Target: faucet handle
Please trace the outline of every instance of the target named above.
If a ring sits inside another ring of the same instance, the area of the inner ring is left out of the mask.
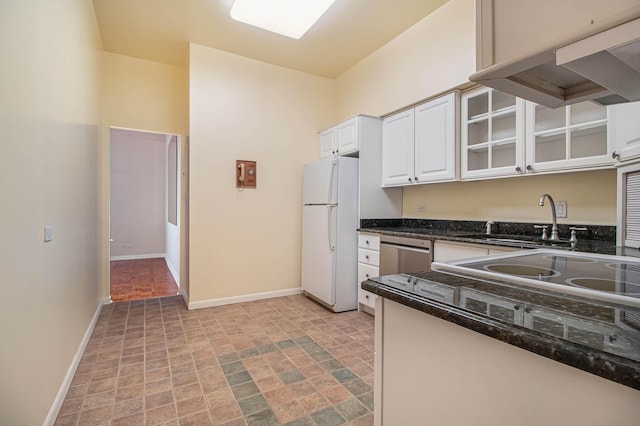
[[[541,238],[543,241],[548,239],[547,232],[548,225],[534,225],[534,229],[542,229],[542,233]]]
[[[496,223],[492,220],[490,220],[485,223],[486,228],[486,235],[491,235],[492,233],[492,225],[493,225]]]
[[[579,231],[585,231],[589,230],[585,227],[569,227],[569,228],[571,231],[570,239],[569,242],[573,244],[575,244],[577,243],[577,239],[576,232]]]

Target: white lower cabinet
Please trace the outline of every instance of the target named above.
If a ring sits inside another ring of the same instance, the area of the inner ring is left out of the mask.
[[[370,278],[379,276],[379,258],[380,236],[375,234],[359,233],[358,238],[359,245],[358,252],[358,301],[361,308],[364,307],[366,311],[373,313],[375,310],[376,295],[361,288],[361,283]]]
[[[498,247],[491,245],[453,242],[447,241],[434,241],[433,260],[439,262],[443,262],[468,259],[470,258],[479,257],[496,254],[520,250],[518,248]]]

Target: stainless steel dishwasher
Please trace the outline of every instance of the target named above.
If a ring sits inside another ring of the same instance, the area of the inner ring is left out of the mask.
[[[386,275],[424,271],[430,270],[431,268],[433,245],[433,241],[412,238],[381,235],[380,244],[380,260],[379,273],[381,276]]]

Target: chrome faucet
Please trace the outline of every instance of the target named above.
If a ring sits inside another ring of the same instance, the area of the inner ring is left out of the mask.
[[[559,240],[557,224],[557,217],[555,204],[553,198],[549,194],[545,193],[540,197],[539,202],[539,206],[544,206],[545,197],[549,199],[552,211],[552,224],[551,235],[549,239],[551,241],[557,241]]]

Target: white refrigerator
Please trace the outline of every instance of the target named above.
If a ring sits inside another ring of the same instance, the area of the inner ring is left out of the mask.
[[[326,158],[304,165],[303,196],[302,263],[302,289],[306,295],[316,300],[335,312],[340,312],[357,309],[357,245],[358,211],[358,158],[336,156]]]

